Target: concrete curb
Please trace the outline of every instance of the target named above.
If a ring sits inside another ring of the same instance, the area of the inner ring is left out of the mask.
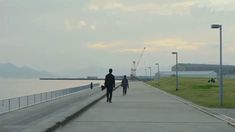
[[[78,117],[87,110],[101,100],[105,97],[106,97],[106,96],[105,92],[103,95],[90,102],[86,105],[80,109],[76,112],[67,117],[63,120],[57,122],[57,123],[50,127],[45,130],[44,132],[52,132],[56,130],[56,129],[65,125],[71,121],[72,120]],[[119,84],[118,86],[114,88],[114,91],[121,86]]]
[[[228,124],[234,127],[235,127],[235,119],[232,118],[222,114],[215,112],[213,112],[207,109],[206,107],[200,106],[191,102],[180,97],[167,92],[160,89],[156,87],[154,87],[144,82],[147,85],[160,91],[168,96],[169,96],[181,102],[194,108],[198,110],[211,116],[226,122]]]

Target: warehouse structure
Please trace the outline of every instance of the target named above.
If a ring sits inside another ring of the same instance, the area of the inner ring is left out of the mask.
[[[193,64],[187,63],[189,64],[185,63],[179,63],[178,66],[178,71],[213,71],[217,73],[218,75],[219,71],[219,65],[207,64]],[[231,65],[223,65],[223,75],[235,75],[235,66]],[[175,71],[176,67],[175,64],[172,68],[172,71]]]

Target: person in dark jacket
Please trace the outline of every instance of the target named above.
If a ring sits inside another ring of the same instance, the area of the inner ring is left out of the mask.
[[[90,89],[93,89],[93,83],[91,81],[90,85]]]
[[[113,74],[112,76],[112,70],[110,67],[109,72],[110,73],[105,76],[105,85],[107,92],[106,90],[107,94],[106,92],[107,98],[107,102],[112,103],[112,95],[113,89],[115,86],[115,78]]]
[[[121,85],[123,88],[123,96],[126,95],[127,89],[128,87],[129,89],[129,85],[128,81],[126,77],[126,75],[124,75],[124,78],[122,80]]]

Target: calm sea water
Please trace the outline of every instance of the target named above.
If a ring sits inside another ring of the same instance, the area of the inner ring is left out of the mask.
[[[48,80],[30,79],[0,79],[0,100],[3,99],[28,95],[45,92],[52,91],[56,90],[69,88],[84,85],[88,84],[92,83],[90,82],[103,84],[104,82],[105,81],[89,80]]]

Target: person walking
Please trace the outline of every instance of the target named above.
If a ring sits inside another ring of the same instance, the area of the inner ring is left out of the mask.
[[[91,93],[90,91],[90,97],[92,95],[93,83],[92,81],[90,84]]]
[[[113,74],[112,76],[112,70],[110,67],[109,72],[110,73],[105,76],[105,85],[107,94],[106,92],[107,99],[107,102],[112,103],[112,95],[113,89],[115,86],[115,78]]]
[[[127,80],[126,75],[124,75],[124,78],[122,80],[121,85],[123,88],[123,96],[126,95],[127,89],[128,88],[129,88],[128,78]]]

